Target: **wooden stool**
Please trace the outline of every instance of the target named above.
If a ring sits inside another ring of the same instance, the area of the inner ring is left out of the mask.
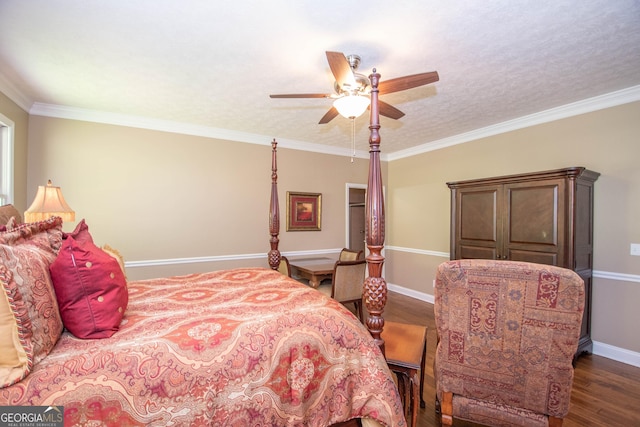
[[[390,370],[396,374],[406,418],[411,409],[411,426],[416,427],[418,411],[418,405],[424,409],[425,403],[423,398],[424,384],[424,375],[426,356],[426,341],[427,327],[423,326],[385,321],[381,336],[385,343],[385,355]]]

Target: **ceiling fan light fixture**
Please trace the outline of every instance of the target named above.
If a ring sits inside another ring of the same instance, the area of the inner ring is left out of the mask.
[[[334,101],[333,105],[343,117],[348,118],[356,118],[363,114],[370,105],[370,98],[366,96],[360,95],[347,95],[339,98]]]
[[[320,120],[317,124],[324,124],[328,123],[339,115],[352,119],[362,115],[370,104],[371,82],[368,77],[356,71],[361,58],[357,55],[346,56],[340,52],[326,51],[327,60],[332,74],[335,78],[334,87],[335,93],[329,94],[321,93],[283,94],[270,95],[271,98],[329,98],[334,99],[333,105]],[[379,95],[402,91],[439,81],[439,74],[435,71],[420,73],[383,81],[378,86]],[[382,101],[378,101],[378,111],[380,115],[396,120],[405,115],[402,111]]]

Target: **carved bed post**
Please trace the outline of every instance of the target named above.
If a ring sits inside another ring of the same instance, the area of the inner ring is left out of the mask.
[[[384,326],[384,320],[382,316],[386,303],[387,293],[387,285],[382,275],[382,270],[384,259],[381,252],[384,247],[385,231],[385,225],[384,202],[379,149],[381,139],[379,133],[378,86],[380,76],[374,68],[372,73],[369,77],[371,81],[370,130],[370,156],[368,186],[366,201],[366,241],[369,254],[366,259],[368,267],[368,276],[365,280],[363,289],[365,305],[369,313],[366,324],[372,336],[379,345],[384,355],[384,341],[380,335]]]
[[[279,210],[277,179],[277,142],[274,138],[271,144],[272,146],[272,171],[271,178],[272,178],[269,214],[269,231],[271,236],[270,241],[270,250],[268,254],[268,260],[270,267],[274,270],[278,270],[280,262],[281,255],[278,249],[279,241],[279,231],[280,227]]]

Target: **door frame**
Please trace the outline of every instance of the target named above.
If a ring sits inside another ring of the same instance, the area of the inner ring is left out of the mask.
[[[345,246],[343,247],[349,248],[350,224],[350,201],[349,197],[350,189],[361,189],[365,190],[365,201],[366,199],[367,184],[346,183],[345,194]],[[365,242],[364,248],[364,252],[365,258],[368,254],[368,250]]]
[[[345,194],[345,247],[349,247],[349,231],[350,220],[349,197],[349,191],[351,188],[358,189],[365,189],[365,205],[366,207],[367,188],[368,188],[367,184],[346,183]],[[385,211],[386,209],[386,188],[383,184],[382,192],[383,196],[383,200],[385,204]],[[364,251],[364,255],[365,259],[369,255],[369,251],[365,240]],[[383,264],[382,271],[382,277],[385,277],[385,272],[386,266],[387,265]],[[381,255],[385,258],[386,244],[381,251]],[[386,241],[386,235],[385,237],[385,243]],[[367,277],[368,275],[368,269],[367,271]],[[365,222],[366,224],[366,217]],[[366,216],[366,210],[365,213]],[[365,237],[366,240],[366,234]]]

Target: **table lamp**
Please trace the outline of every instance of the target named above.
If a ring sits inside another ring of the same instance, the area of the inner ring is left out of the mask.
[[[39,186],[35,197],[31,205],[24,214],[24,218],[25,222],[35,222],[45,220],[53,216],[59,216],[65,221],[75,221],[75,213],[67,204],[62,194],[60,187],[53,186],[51,180],[48,180],[47,186]]]

